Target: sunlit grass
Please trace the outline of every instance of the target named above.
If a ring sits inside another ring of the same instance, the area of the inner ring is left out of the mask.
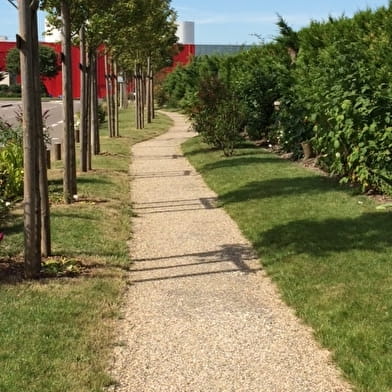
[[[78,173],[78,191],[79,201],[69,206],[62,204],[62,174],[61,163],[55,163],[49,173],[52,206],[51,215],[52,241],[54,256],[49,262],[55,267],[65,262],[77,266],[76,276],[47,278],[34,282],[20,280],[20,269],[16,268],[23,252],[23,228],[21,211],[15,210],[7,223],[1,222],[6,236],[0,245],[0,268],[10,267],[8,273],[0,272],[0,392],[62,392],[66,391],[89,392],[101,391],[112,382],[107,373],[108,357],[113,339],[113,327],[117,314],[120,296],[126,284],[125,272],[130,264],[127,242],[130,238],[132,213],[129,195],[129,182],[130,146],[139,141],[147,139],[164,132],[172,122],[162,115],[143,130],[136,130],[133,126],[133,109],[120,112],[120,138],[108,139],[106,129],[102,130],[102,154],[93,158],[93,171],[86,173]]]
[[[221,152],[211,151],[197,138],[189,141],[183,146],[186,155],[208,183],[219,194],[219,203],[236,221],[242,231],[254,245],[266,270],[278,285],[285,300],[296,309],[298,315],[312,326],[319,341],[333,352],[333,356],[348,378],[360,391],[375,392],[392,392],[392,211],[376,211],[376,204],[369,198],[361,195],[353,188],[339,186],[336,181],[303,168],[257,148],[241,148],[232,158],[223,158]]]

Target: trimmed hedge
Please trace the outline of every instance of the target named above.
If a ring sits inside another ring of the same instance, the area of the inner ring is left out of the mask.
[[[345,182],[359,184],[365,192],[370,189],[392,194],[392,59],[389,53],[392,42],[392,5],[374,11],[368,10],[359,12],[351,18],[343,17],[322,22],[313,22],[307,27],[295,33],[280,17],[278,23],[280,34],[275,41],[232,56],[199,57],[186,67],[178,68],[164,80],[162,96],[168,105],[180,107],[191,114],[200,103],[200,89],[208,78],[217,77],[238,99],[246,117],[237,133],[246,134],[254,139],[264,138],[266,142],[279,144],[283,150],[293,153],[294,159],[302,157],[301,142],[310,142],[322,167]],[[279,111],[274,110],[275,101],[280,102]]]

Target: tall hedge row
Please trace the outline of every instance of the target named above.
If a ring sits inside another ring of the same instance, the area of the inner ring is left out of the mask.
[[[203,115],[200,103],[201,89],[207,79],[213,77],[219,79],[240,103],[239,107],[245,119],[238,123],[238,134],[246,133],[253,139],[263,138],[279,144],[285,151],[292,152],[294,157],[301,158],[301,142],[310,142],[322,167],[345,182],[359,183],[365,191],[371,189],[392,193],[392,57],[390,53],[392,46],[392,3],[387,7],[359,12],[353,17],[330,18],[326,21],[312,23],[298,32],[294,32],[279,20],[280,34],[274,42],[260,45],[252,49],[233,56],[198,57],[187,67],[177,68],[164,82],[164,92],[168,105],[181,107],[191,114],[196,110]],[[280,110],[275,110],[278,102]]]

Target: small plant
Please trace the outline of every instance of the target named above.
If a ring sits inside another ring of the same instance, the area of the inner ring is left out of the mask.
[[[61,258],[51,258],[44,261],[42,267],[42,271],[45,275],[54,277],[71,276],[76,276],[82,273],[85,268],[79,261],[71,259]]]
[[[0,200],[1,198],[0,209],[3,213],[8,208],[7,203],[3,200],[13,200],[19,198],[23,192],[23,157],[22,134],[21,128],[18,127],[14,128],[8,123],[2,119],[0,119]]]

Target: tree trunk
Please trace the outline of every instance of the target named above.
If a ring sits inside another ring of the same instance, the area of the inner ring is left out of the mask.
[[[48,190],[47,163],[47,159],[46,148],[43,131],[44,126],[42,116],[41,91],[41,82],[39,76],[40,71],[39,68],[39,50],[38,37],[37,12],[33,12],[32,35],[32,44],[34,67],[33,73],[39,77],[35,78],[36,112],[36,122],[37,120],[36,128],[38,133],[37,141],[38,145],[39,175],[39,189],[40,197],[41,219],[41,255],[47,257],[51,255],[51,241],[50,218],[49,193]]]
[[[121,83],[119,83],[119,109],[126,109],[127,107],[127,91],[126,87],[127,85],[126,77],[126,73],[127,72],[123,71],[121,73]]]
[[[119,109],[124,109],[124,88],[123,90],[124,83],[124,79],[122,75],[121,76],[121,84],[119,79],[118,77],[119,89]]]
[[[92,150],[91,139],[92,141],[91,131],[92,127],[91,126],[92,123],[91,118],[91,90],[92,92],[91,85],[91,62],[92,52],[90,48],[86,48],[86,53],[87,57],[85,73],[86,73],[86,101],[85,114],[87,118],[86,121],[86,129],[87,141],[86,145],[87,161],[87,170],[92,170]]]
[[[112,58],[110,60],[110,70],[111,90],[110,100],[111,102],[111,123],[112,137],[116,137],[116,114],[115,116],[116,110],[115,94],[116,86],[116,80],[114,66],[114,62]]]
[[[151,106],[152,108],[151,101],[152,97],[151,96],[151,59],[152,58],[148,57],[147,61],[147,65],[146,84],[146,95],[147,115],[147,123],[151,123],[152,121],[152,113]]]
[[[63,113],[64,129],[63,133],[64,161],[64,170],[63,183],[64,201],[68,204],[73,202],[73,195],[77,195],[76,172],[76,156],[74,130],[74,112],[73,103],[72,80],[71,43],[71,37],[70,12],[68,2],[64,0],[61,3],[62,29],[62,79]]]
[[[97,53],[95,50],[91,59],[91,119],[92,151],[94,155],[98,155],[100,152],[99,127],[98,110],[98,98],[97,75]]]
[[[144,115],[143,92],[143,80],[141,64],[137,63],[136,66],[135,78],[136,100],[135,104],[136,108],[136,117],[137,129],[141,129],[144,128]]]
[[[87,172],[88,168],[88,126],[87,89],[86,66],[86,48],[85,31],[83,25],[80,30],[80,97],[80,162],[80,168],[82,172]]]
[[[154,79],[153,70],[151,66],[150,71],[150,86],[151,92],[150,90],[151,107],[151,111],[152,119],[155,119],[156,115],[155,114],[155,108],[154,104],[155,100],[154,91]]]
[[[136,125],[136,129],[140,129],[139,116],[139,107],[138,88],[138,66],[136,62],[135,61],[134,72],[134,76],[133,80],[134,86],[134,97],[135,113]]]
[[[37,122],[37,112],[36,85],[35,78],[39,78],[39,75],[34,74],[35,69],[33,58],[32,25],[34,9],[33,11],[29,2],[23,1],[19,1],[19,33],[17,45],[20,51],[21,77],[23,88],[22,98],[23,116],[23,138],[24,160],[24,243],[25,249],[24,253],[25,275],[28,278],[35,278],[39,277],[41,265],[41,246],[39,180],[39,171],[38,158],[39,152]]]
[[[118,67],[116,62],[114,62],[113,65],[113,73],[114,71],[113,80],[114,92],[113,96],[114,106],[114,132],[116,137],[119,137],[119,93],[118,72]]]
[[[105,67],[106,89],[106,93],[107,109],[108,123],[109,137],[113,137],[112,118],[112,101],[111,97],[112,93],[112,81],[111,74],[109,66],[109,59],[107,54],[105,54]]]
[[[142,121],[141,119],[142,124],[142,128],[144,128],[145,122],[145,118],[146,98],[146,75],[143,69],[142,70],[142,65],[140,65],[140,82],[141,100],[142,106],[140,110],[141,111],[141,115]]]
[[[128,108],[128,76],[126,72],[124,70],[123,77],[124,83],[122,84],[123,96],[123,108],[126,109]]]

